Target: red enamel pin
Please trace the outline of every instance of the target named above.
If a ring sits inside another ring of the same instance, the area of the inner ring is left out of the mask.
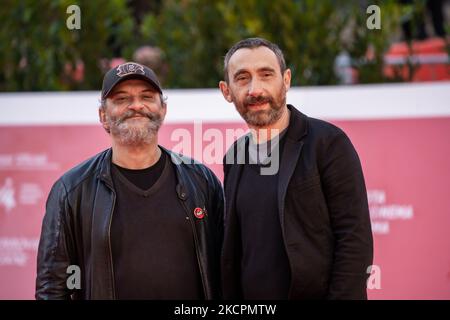
[[[194,216],[199,219],[202,219],[203,218],[205,214],[205,210],[201,209],[203,208],[198,207],[194,209]]]

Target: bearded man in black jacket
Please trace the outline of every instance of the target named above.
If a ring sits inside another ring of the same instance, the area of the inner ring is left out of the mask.
[[[223,225],[223,191],[220,183],[214,174],[204,166],[170,151],[158,145],[158,131],[165,116],[167,107],[159,81],[151,69],[133,62],[129,62],[112,69],[104,77],[99,115],[101,124],[111,137],[112,147],[100,153],[67,172],[55,183],[48,197],[38,252],[36,291],[36,299],[214,299],[220,296],[219,267]]]
[[[329,123],[308,117],[293,106],[286,103],[286,94],[290,86],[291,72],[287,67],[282,52],[277,45],[260,38],[249,38],[236,43],[225,56],[224,69],[224,79],[219,85],[224,98],[234,105],[250,129],[250,133],[239,139],[229,150],[224,159],[224,183],[226,204],[224,242],[221,265],[224,299],[367,299],[366,283],[373,257],[373,244],[365,183],[359,158],[347,135],[340,129]]]

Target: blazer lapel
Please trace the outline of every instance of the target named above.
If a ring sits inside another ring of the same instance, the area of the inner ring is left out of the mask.
[[[225,219],[225,223],[229,222],[229,217],[234,207],[235,200],[238,183],[242,172],[243,166],[245,162],[245,148],[248,141],[248,136],[246,135],[236,143],[236,154],[232,157],[228,157],[232,159],[233,163],[224,163],[225,168],[225,173],[224,182],[226,202]]]
[[[285,235],[284,220],[284,202],[290,180],[292,176],[300,157],[302,149],[304,143],[302,139],[307,133],[307,117],[301,113],[292,106],[288,104],[288,108],[291,112],[290,121],[287,133],[286,134],[286,139],[280,162],[278,184],[278,191],[277,198],[282,232],[284,239],[286,239]]]

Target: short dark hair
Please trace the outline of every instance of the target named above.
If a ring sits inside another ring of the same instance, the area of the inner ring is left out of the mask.
[[[224,60],[224,78],[227,83],[229,82],[228,71],[228,64],[231,57],[237,50],[244,48],[254,49],[263,46],[268,48],[273,51],[276,56],[280,66],[280,70],[282,75],[286,69],[286,64],[285,59],[283,53],[279,47],[275,44],[265,39],[261,38],[248,38],[239,41],[230,48],[226,54]]]

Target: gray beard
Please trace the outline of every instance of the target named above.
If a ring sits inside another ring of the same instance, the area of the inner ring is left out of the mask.
[[[129,145],[136,146],[144,144],[149,144],[156,136],[162,123],[162,119],[159,115],[157,116],[155,115],[148,123],[146,126],[141,126],[137,127],[131,126],[129,122],[125,121],[113,121],[109,119],[109,123],[111,135],[118,139],[119,143],[125,145]]]

